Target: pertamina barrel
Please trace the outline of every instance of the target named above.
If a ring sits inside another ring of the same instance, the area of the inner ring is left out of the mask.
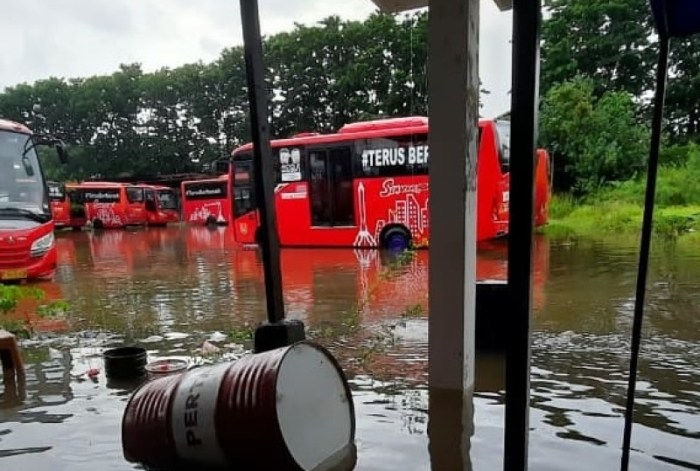
[[[342,370],[327,350],[310,342],[300,342],[291,346],[244,357],[234,362],[196,369],[179,375],[162,377],[146,383],[135,392],[128,402],[122,424],[122,442],[125,459],[155,468],[179,467],[186,463],[244,470],[351,470],[355,463],[355,424],[354,407],[350,390]]]

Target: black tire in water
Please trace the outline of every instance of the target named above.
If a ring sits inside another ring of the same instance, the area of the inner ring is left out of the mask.
[[[382,248],[394,252],[400,252],[409,249],[411,245],[411,236],[408,230],[401,226],[396,226],[388,229],[382,234],[380,243]]]

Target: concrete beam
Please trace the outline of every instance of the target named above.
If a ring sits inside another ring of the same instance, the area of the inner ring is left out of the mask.
[[[372,0],[380,9],[382,11],[388,13],[397,13],[417,8],[426,7],[430,4],[428,0]],[[513,6],[513,0],[494,0],[498,8],[502,11],[510,10]]]

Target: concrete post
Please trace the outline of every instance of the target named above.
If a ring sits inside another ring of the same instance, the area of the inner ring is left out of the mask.
[[[431,0],[429,23],[429,62],[428,66],[430,135],[430,224],[431,228],[430,255],[430,322],[429,326],[430,354],[429,366],[430,386],[441,389],[463,390],[473,385],[476,246],[476,176],[478,121],[478,0]]]
[[[476,251],[476,175],[478,123],[478,50],[479,0],[431,0],[428,33],[428,84],[430,131],[430,221],[431,229],[430,254],[429,380],[430,392],[430,416],[429,429],[432,469],[469,469],[469,439],[472,428],[472,394],[474,384]]]

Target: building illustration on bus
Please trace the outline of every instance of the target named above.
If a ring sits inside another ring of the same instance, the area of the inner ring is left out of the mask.
[[[427,118],[418,116],[351,123],[332,134],[305,133],[271,142],[275,169],[275,201],[279,238],[282,246],[329,246],[403,248],[410,246],[426,246],[429,242],[429,151]],[[477,240],[483,241],[497,238],[508,234],[509,202],[510,121],[502,120],[480,120],[479,125],[477,179]],[[250,143],[233,150],[231,162],[216,180],[221,188],[215,199],[204,193],[197,194],[199,208],[213,208],[207,217],[233,224],[235,240],[243,244],[256,244],[259,234],[259,220],[256,208],[253,175],[252,145]],[[547,224],[550,194],[551,165],[547,151],[540,149],[537,154],[536,225]],[[184,207],[191,197],[183,187]],[[204,222],[201,217],[190,216],[191,221]]]

